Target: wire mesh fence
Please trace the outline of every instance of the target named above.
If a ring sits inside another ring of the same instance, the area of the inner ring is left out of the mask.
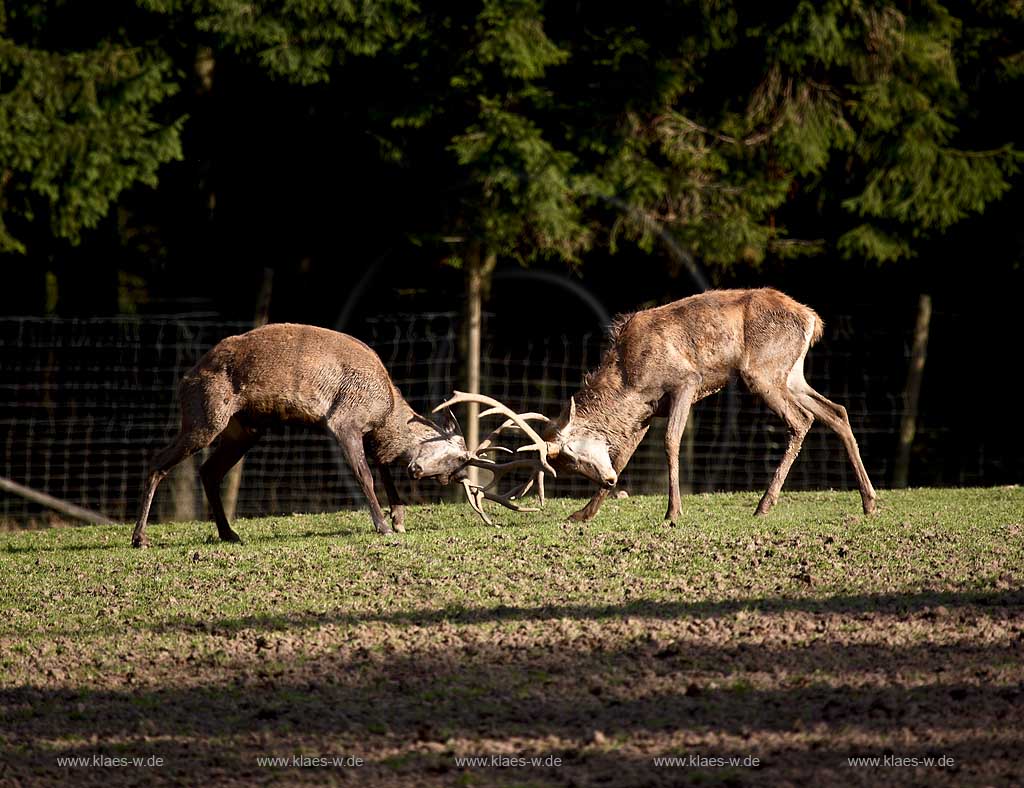
[[[206,318],[168,316],[82,319],[0,318],[0,475],[123,521],[132,520],[148,459],[172,439],[178,428],[177,381],[217,340],[249,329],[249,324]],[[807,379],[824,394],[846,406],[870,475],[882,486],[889,477],[903,405],[901,391],[909,350],[905,333],[865,330],[850,317],[830,320],[824,341],[807,356]],[[683,486],[690,491],[757,489],[765,487],[787,442],[786,426],[739,383],[694,406],[683,448]],[[273,430],[246,455],[237,505],[238,516],[328,511],[365,502],[333,440],[311,429],[284,427]],[[597,332],[485,345],[481,389],[517,408],[539,410],[554,417],[600,358],[605,336]],[[462,372],[457,313],[382,316],[365,321],[358,332],[378,353],[411,405],[424,414],[458,387]],[[810,434],[786,484],[788,489],[856,487],[839,439],[819,424]],[[160,487],[155,506],[156,519],[204,518],[205,509],[196,472],[201,455],[184,464]],[[659,418],[621,478],[620,485],[632,493],[664,493],[667,485],[662,422]],[[0,520],[20,523],[52,516],[20,498],[0,494]],[[404,480],[404,493],[417,501],[456,497],[456,491]],[[593,489],[584,479],[560,479],[548,482],[549,494],[585,496]]]

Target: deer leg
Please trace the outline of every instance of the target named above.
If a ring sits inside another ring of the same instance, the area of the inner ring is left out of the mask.
[[[668,421],[665,439],[665,448],[669,473],[669,500],[664,522],[667,525],[674,525],[681,512],[681,496],[679,486],[679,455],[682,435],[685,429],[689,411],[697,390],[698,380],[694,379],[670,393]]]
[[[796,398],[783,383],[781,387],[762,387],[748,383],[752,390],[763,398],[770,408],[785,421],[789,430],[789,441],[785,452],[767,489],[755,510],[755,515],[763,516],[767,514],[778,500],[779,494],[793,463],[798,455],[805,437],[813,422],[813,416],[798,403]]]
[[[591,520],[598,512],[604,500],[610,492],[607,488],[602,487],[595,492],[588,503],[583,507],[568,516],[568,520],[576,522],[585,522]]]
[[[567,519],[577,522],[583,522],[591,520],[597,513],[611,490],[602,487],[596,491],[588,503],[583,507],[570,515]],[[650,427],[645,425],[633,437],[632,442],[613,458],[613,466],[617,474],[621,472],[632,456]]]
[[[331,430],[345,455],[347,461],[368,501],[375,530],[381,534],[391,533],[391,528],[384,515],[374,491],[373,477],[366,458],[362,435],[358,428],[345,427]]]
[[[217,528],[219,537],[222,541],[233,542],[241,542],[240,536],[231,529],[225,513],[220,493],[220,485],[225,475],[260,438],[260,432],[242,425],[233,417],[222,433],[217,447],[200,469],[200,476]]]
[[[137,521],[132,536],[132,546],[137,548],[148,546],[145,530],[156,489],[172,468],[210,443],[216,433],[188,431],[183,430],[179,433],[174,442],[159,452],[152,461],[142,493]]]
[[[843,442],[859,485],[864,514],[872,514],[876,508],[876,494],[862,461],[859,450],[850,425],[847,411],[844,407],[829,400],[817,392],[808,385],[804,384],[804,388],[799,393],[801,404],[839,435]]]
[[[389,467],[385,464],[381,464],[379,468],[381,476],[388,499],[390,507],[392,524],[395,531],[401,533],[405,532],[404,522],[405,516],[405,506],[399,494],[395,485],[393,476]]]

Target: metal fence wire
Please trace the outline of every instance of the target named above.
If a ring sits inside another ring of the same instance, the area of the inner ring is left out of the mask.
[[[171,316],[80,319],[0,318],[0,475],[123,521],[133,519],[148,459],[174,437],[178,427],[177,380],[221,338],[248,330],[249,324],[215,319]],[[870,475],[882,486],[889,477],[903,405],[901,391],[909,353],[906,332],[866,331],[851,318],[832,318],[823,341],[807,355],[807,379],[825,395],[846,406]],[[695,405],[684,438],[682,478],[688,492],[764,489],[787,442],[786,426],[739,383]],[[311,429],[282,427],[269,433],[245,458],[237,508],[238,516],[329,511],[365,503],[333,440]],[[584,373],[598,364],[606,337],[596,333],[560,336],[499,347],[485,341],[481,389],[518,409],[539,410],[553,417],[579,386]],[[363,323],[358,334],[378,352],[400,390],[423,415],[458,387],[462,372],[457,313],[378,316]],[[838,438],[821,425],[815,425],[787,482],[787,489],[855,488],[856,484]],[[201,455],[179,468],[160,488],[153,513],[157,520],[203,518],[206,510],[196,472]],[[666,467],[662,440],[664,425],[660,418],[623,474],[619,485],[632,493],[666,493]],[[51,515],[20,498],[0,493],[0,520],[13,524],[47,520]],[[455,499],[458,491],[404,481],[404,492],[415,500]],[[549,494],[587,496],[593,488],[583,479],[549,480]]]

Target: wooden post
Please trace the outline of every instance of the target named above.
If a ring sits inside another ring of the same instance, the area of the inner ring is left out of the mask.
[[[467,346],[466,389],[468,393],[479,394],[481,388],[480,379],[482,335],[482,306],[487,280],[496,265],[496,256],[492,254],[485,254],[479,241],[468,245],[466,258],[467,290],[466,318]],[[468,403],[467,421],[465,435],[467,445],[472,448],[479,444],[478,403]],[[479,484],[478,468],[470,467],[469,472],[471,483]]]
[[[903,398],[905,408],[901,424],[898,451],[893,476],[893,488],[906,488],[908,481],[912,446],[916,432],[919,399],[922,379],[925,365],[932,307],[930,294],[920,294],[910,362]]]
[[[171,495],[170,500],[170,511],[166,519],[175,522],[190,522],[197,519],[196,495],[196,476],[195,455],[186,458],[171,470],[164,486],[170,486]]]
[[[691,408],[682,438],[683,444],[683,456],[684,470],[680,493],[691,495],[694,491],[694,479],[695,439],[696,425],[694,412]]]
[[[482,267],[481,250],[479,244],[473,243],[467,251],[467,293],[466,314],[467,348],[466,388],[468,393],[480,393],[480,366],[482,319]],[[479,444],[479,428],[478,421],[479,405],[472,401],[468,406],[465,439],[471,450]],[[470,483],[479,485],[479,470],[472,466],[469,470]]]
[[[54,510],[72,519],[94,524],[114,524],[113,520],[101,513],[79,506],[26,486],[12,480],[6,477],[0,476],[0,491],[16,495]]]
[[[235,517],[244,461],[244,457],[234,466],[230,469],[226,475],[222,499],[226,517],[230,522]],[[267,324],[269,320],[269,310],[274,272],[270,267],[264,268],[262,285],[258,296],[254,319],[254,327],[260,327]]]

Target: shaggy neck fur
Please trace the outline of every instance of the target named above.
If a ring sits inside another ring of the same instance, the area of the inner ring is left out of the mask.
[[[405,462],[411,461],[415,448],[428,439],[437,437],[440,433],[438,429],[418,415],[404,399],[397,389],[393,389],[394,405],[386,419],[371,430],[370,435],[377,463],[386,464],[401,460]]]
[[[604,437],[608,444],[610,456],[614,464],[621,453],[635,447],[637,436],[644,428],[654,412],[654,406],[643,399],[637,391],[626,385],[618,354],[613,347],[606,354],[599,368],[585,379],[582,389],[575,396],[576,407],[575,428],[590,430]]]

